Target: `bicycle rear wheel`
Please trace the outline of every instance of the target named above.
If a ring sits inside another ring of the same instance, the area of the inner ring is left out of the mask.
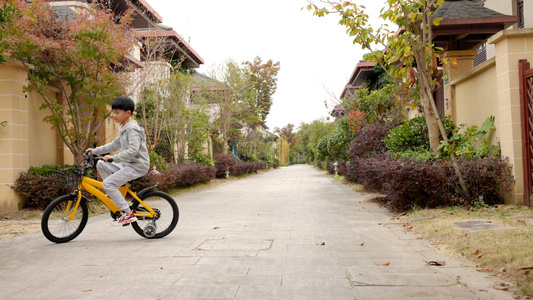
[[[72,214],[76,204],[77,196],[69,194],[60,197],[51,202],[44,211],[41,223],[41,227],[44,235],[49,240],[56,243],[62,243],[67,242],[77,237],[82,232],[88,221],[88,210],[86,202],[82,199],[76,210],[72,219],[68,220]]]
[[[174,199],[169,195],[161,191],[153,191],[144,195],[141,199],[148,206],[155,211],[158,215],[153,218],[144,218],[138,217],[137,222],[131,223],[135,231],[140,235],[146,238],[152,239],[157,238],[161,238],[171,233],[178,223],[179,215],[179,209]],[[132,208],[139,212],[148,212],[148,210],[141,204],[137,201],[133,201]]]

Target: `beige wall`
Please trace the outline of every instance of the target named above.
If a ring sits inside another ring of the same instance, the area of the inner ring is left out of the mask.
[[[488,116],[498,116],[497,97],[497,91],[495,82],[496,74],[495,60],[493,59],[477,67],[470,72],[464,74],[451,83],[452,89],[451,99],[453,111],[452,114],[455,124],[465,124],[467,128],[474,125],[481,126]],[[492,142],[499,142],[499,131],[496,131]],[[496,125],[500,120],[496,117]],[[473,114],[474,110],[477,113]]]
[[[0,213],[12,211],[19,209],[21,199],[11,188],[21,172],[26,172],[30,166],[41,166],[47,164],[56,164],[61,163],[60,153],[64,151],[63,143],[58,143],[58,136],[56,130],[53,130],[49,124],[43,122],[43,118],[48,114],[47,110],[39,110],[44,101],[37,92],[27,93],[23,92],[23,87],[26,83],[27,73],[20,63],[7,63],[0,66],[0,122],[7,121],[6,127],[0,126]],[[72,155],[65,151],[65,163],[72,162]],[[56,90],[50,87],[49,92],[51,97],[56,97]]]

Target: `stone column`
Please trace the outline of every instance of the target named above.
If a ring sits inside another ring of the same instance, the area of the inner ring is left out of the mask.
[[[513,29],[500,32],[489,39],[489,43],[495,44],[496,60],[496,65],[497,105],[499,113],[496,117],[497,126],[499,133],[502,152],[502,157],[509,157],[509,162],[513,168],[513,174],[516,181],[511,195],[507,197],[506,202],[519,204],[523,204],[523,187],[524,181],[522,156],[522,132],[520,110],[519,68],[518,61],[523,58],[533,63],[533,29],[529,28],[525,29]]]

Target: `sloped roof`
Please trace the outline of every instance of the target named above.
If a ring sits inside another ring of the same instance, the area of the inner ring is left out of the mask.
[[[432,25],[433,41],[437,47],[442,47],[444,51],[451,50],[471,50],[478,47],[494,34],[505,29],[518,21],[518,16],[513,16],[505,15],[470,1],[453,1],[447,0],[436,10],[436,14],[432,17],[438,17],[442,18],[439,26]]]
[[[199,56],[196,52],[178,33],[173,30],[145,30],[143,31],[137,31],[136,33],[138,37],[143,38],[160,38],[165,40],[169,47],[172,51],[174,57],[172,58],[179,60],[183,57],[184,59],[183,64],[189,67],[195,68],[199,67],[199,65],[204,63],[203,58]]]
[[[483,18],[490,17],[507,16],[503,14],[480,5],[470,1],[445,1],[440,8],[437,9],[435,17],[440,17],[445,20],[450,19],[460,19]]]
[[[193,88],[214,87],[218,87],[222,85],[222,83],[211,77],[210,77],[196,71],[193,75],[193,82],[192,84]]]
[[[369,75],[374,74],[374,62],[366,62],[362,61],[357,64],[352,73],[348,82],[341,93],[340,99],[353,96],[354,91],[361,88]]]

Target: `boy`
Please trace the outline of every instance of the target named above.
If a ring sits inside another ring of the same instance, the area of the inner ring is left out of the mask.
[[[103,188],[109,197],[118,207],[122,212],[122,217],[118,220],[119,224],[124,225],[137,221],[134,210],[132,212],[127,202],[118,189],[121,186],[130,181],[143,176],[148,172],[150,164],[149,156],[146,144],[146,137],[145,132],[132,117],[135,107],[133,100],[127,97],[117,97],[112,104],[111,118],[121,125],[119,136],[112,142],[102,146],[92,149],[90,148],[85,151],[90,152],[95,155],[114,152],[121,150],[121,152],[112,156],[108,155],[104,155],[104,161],[98,161],[97,166],[97,170],[103,180]],[[109,163],[110,158],[113,162]]]

